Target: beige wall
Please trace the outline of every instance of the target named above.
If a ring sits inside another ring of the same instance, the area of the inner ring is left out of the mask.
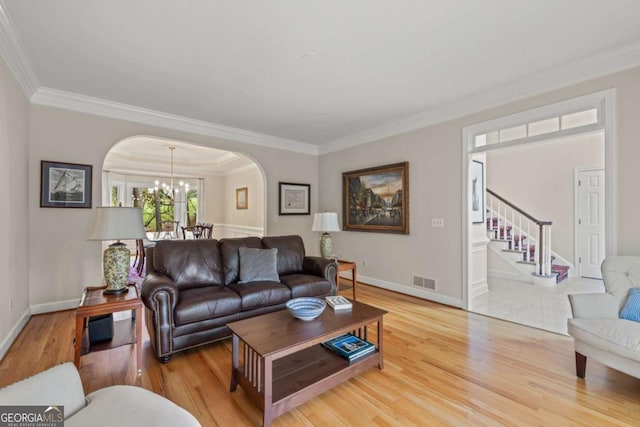
[[[204,188],[204,205],[202,210],[202,214],[199,218],[199,221],[217,224],[224,223],[224,203],[220,202],[223,197],[225,192],[224,187],[224,183],[225,177],[222,175],[209,176],[204,176],[204,180],[203,184]]]
[[[264,218],[264,189],[263,180],[260,171],[257,167],[250,167],[249,169],[245,169],[227,174],[224,180],[224,193],[223,197],[224,219],[224,223],[230,225],[252,227],[262,227]],[[248,199],[248,209],[236,209],[236,189],[247,187]],[[277,210],[277,198],[275,204]]]
[[[255,160],[263,168],[267,181],[267,234],[301,234],[307,247],[316,246],[311,230],[311,216],[287,217],[278,217],[278,181],[310,182],[317,189],[317,160],[315,156],[295,153],[254,145],[239,143],[146,125],[47,107],[32,105],[31,112],[29,171],[29,224],[31,228],[30,238],[30,277],[29,284],[31,303],[37,311],[57,308],[60,301],[68,300],[67,305],[78,298],[84,286],[95,285],[101,282],[101,243],[86,241],[93,219],[94,209],[39,209],[37,195],[40,177],[39,162],[43,159],[94,165],[93,206],[100,206],[101,181],[99,170],[109,149],[116,143],[125,138],[138,135],[148,135],[195,143],[200,145],[240,152]],[[312,193],[312,206],[316,205],[317,195]]]
[[[637,183],[640,178],[637,163],[640,158],[640,146],[637,142],[640,133],[640,67],[597,79],[461,118],[337,152],[322,155],[319,160],[319,175],[321,186],[318,206],[322,210],[341,211],[341,173],[345,171],[408,160],[410,164],[410,236],[344,231],[334,235],[334,251],[358,262],[358,272],[363,278],[387,287],[414,292],[408,285],[411,272],[437,280],[438,292],[427,296],[448,303],[461,303],[462,293],[462,183],[462,129],[466,126],[579,96],[611,88],[616,88],[617,128],[617,174],[618,186],[617,221],[618,225],[617,246],[619,254],[640,255],[640,228],[637,224],[637,213],[640,208],[640,200],[637,196]],[[431,227],[431,218],[445,218],[444,229]]]
[[[604,152],[604,133],[597,133],[544,143],[532,144],[488,152],[486,158],[487,187],[538,219],[553,221],[552,232],[552,250],[560,256],[575,266],[574,241],[575,237],[574,228],[574,172],[576,168],[589,167],[597,167],[604,168],[605,159]]]
[[[0,357],[2,357],[19,331],[22,324],[28,319],[29,299],[29,244],[28,199],[35,200],[38,204],[39,188],[30,190],[27,162],[29,143],[29,102],[1,59],[0,61],[0,180],[3,184],[4,199],[0,205],[0,222],[3,232],[0,241],[0,271],[3,275],[0,284]]]

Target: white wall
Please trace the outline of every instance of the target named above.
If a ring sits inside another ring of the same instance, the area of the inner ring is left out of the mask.
[[[37,311],[53,309],[64,306],[74,306],[84,286],[96,285],[101,282],[101,243],[86,241],[93,219],[95,209],[40,209],[37,198],[32,196],[39,191],[40,169],[40,160],[44,159],[94,165],[93,206],[100,206],[101,177],[99,172],[108,151],[116,143],[125,138],[138,135],[149,135],[183,141],[243,153],[256,161],[262,167],[267,178],[267,233],[272,235],[283,234],[301,234],[308,249],[316,245],[311,230],[311,216],[287,217],[278,217],[278,181],[310,182],[317,189],[317,160],[315,156],[295,153],[254,145],[240,143],[114,119],[100,117],[54,108],[32,105],[31,110],[29,169],[29,190],[32,195],[29,199],[30,251],[30,276],[29,285],[31,302]],[[312,192],[312,205],[316,205],[317,195]]]
[[[486,165],[487,187],[538,219],[553,221],[552,230],[552,250],[566,260],[575,265],[574,238],[574,170],[580,167],[604,167],[604,133],[597,133],[544,143],[532,144],[488,152]]]
[[[640,228],[637,224],[637,213],[640,208],[640,200],[637,196],[637,183],[640,179],[637,163],[640,158],[640,146],[637,142],[640,128],[640,68],[635,68],[475,114],[340,151],[322,155],[319,160],[320,188],[319,209],[342,212],[342,196],[341,172],[408,160],[410,164],[410,236],[346,231],[333,234],[334,250],[345,258],[358,261],[358,272],[362,280],[410,293],[419,294],[408,285],[411,272],[437,280],[438,293],[424,295],[435,300],[462,305],[462,224],[461,205],[462,129],[466,126],[610,88],[616,88],[617,129],[617,168],[618,173],[617,218],[618,227],[617,250],[619,254],[640,255]],[[431,218],[445,218],[445,228],[431,228]]]
[[[39,205],[39,188],[31,189],[29,185],[29,175],[27,164],[29,141],[29,105],[28,101],[2,60],[0,60],[0,180],[3,184],[4,199],[0,205],[0,222],[3,232],[0,241],[0,271],[2,275],[0,282],[0,357],[2,357],[28,317],[29,313],[29,244],[28,200],[33,200]]]

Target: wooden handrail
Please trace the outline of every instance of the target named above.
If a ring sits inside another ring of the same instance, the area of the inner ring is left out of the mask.
[[[491,190],[487,188],[486,191],[494,197],[501,201],[530,220],[535,223],[539,226],[546,225],[552,225],[552,221],[539,220],[534,217],[512,203],[508,201]]]

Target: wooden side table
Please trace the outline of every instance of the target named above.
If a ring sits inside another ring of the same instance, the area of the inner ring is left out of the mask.
[[[107,287],[85,287],[83,294],[76,312],[76,319],[75,350],[74,363],[79,369],[81,355],[94,351],[105,350],[129,344],[136,344],[136,367],[139,374],[142,370],[142,310],[143,304],[136,285],[128,285],[128,292],[118,295],[103,295],[103,290]],[[91,345],[89,341],[87,323],[88,317],[115,313],[115,312],[135,310],[135,319],[125,319],[114,322],[114,334],[112,340]]]
[[[347,271],[352,270],[352,275],[353,287],[352,285],[353,299],[355,302],[356,298],[356,284],[357,280],[356,278],[357,274],[356,273],[357,267],[355,262],[344,260],[337,260],[338,265],[336,277],[336,281],[337,293],[339,293],[339,289],[340,271]]]

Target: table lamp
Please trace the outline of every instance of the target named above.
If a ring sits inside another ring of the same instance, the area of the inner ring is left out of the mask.
[[[104,294],[119,294],[128,291],[128,279],[131,255],[125,244],[120,241],[146,238],[141,208],[121,207],[97,207],[96,212],[96,219],[89,240],[106,241],[117,240],[103,252],[103,270],[106,287]]]
[[[314,219],[312,227],[312,231],[322,232],[320,239],[320,248],[321,256],[325,258],[330,258],[332,251],[332,244],[329,232],[336,232],[340,231],[337,214],[333,212],[324,212],[314,214]]]

